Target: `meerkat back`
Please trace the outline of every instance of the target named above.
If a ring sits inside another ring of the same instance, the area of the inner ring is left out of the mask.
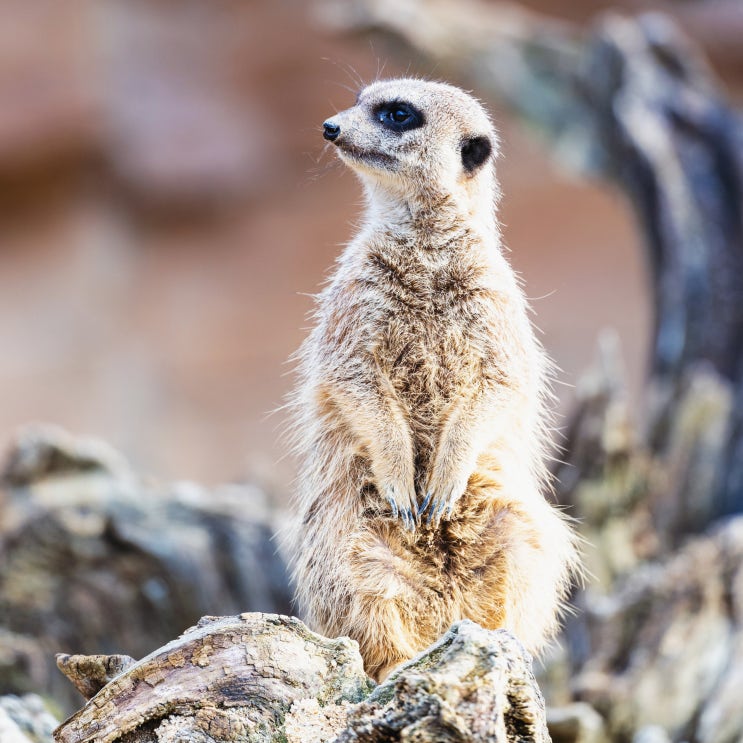
[[[367,200],[363,227],[342,253],[330,281],[317,298],[313,328],[298,353],[298,381],[292,398],[294,442],[299,464],[293,526],[285,539],[301,609],[308,623],[328,636],[347,635],[358,641],[369,674],[379,678],[436,640],[455,621],[467,617],[489,628],[508,628],[536,653],[557,631],[559,614],[578,564],[574,536],[564,518],[545,498],[547,361],[529,322],[524,295],[502,252],[495,207],[499,192],[495,175],[496,133],[482,105],[463,91],[442,83],[400,79],[373,83],[360,93],[355,105],[324,122],[324,136],[361,180]]]

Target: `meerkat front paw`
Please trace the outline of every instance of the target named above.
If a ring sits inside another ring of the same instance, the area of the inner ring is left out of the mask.
[[[387,467],[382,473],[377,473],[376,480],[379,494],[386,499],[390,506],[393,518],[400,518],[406,530],[413,531],[419,521],[417,511],[417,501],[414,483],[412,463],[412,455],[410,467],[405,467],[399,462],[397,468]]]
[[[397,440],[397,445],[393,444],[394,438],[391,432],[385,440],[386,446],[371,452],[370,461],[372,471],[379,495],[389,503],[393,519],[401,518],[405,530],[414,531],[419,521],[417,513],[417,500],[414,479],[414,459],[409,437],[401,436]]]
[[[417,515],[419,519],[427,512],[426,525],[434,524],[435,529],[439,527],[442,518],[448,520],[452,513],[455,505],[465,492],[468,484],[468,476],[452,477],[444,479],[433,476],[429,481],[423,501],[418,509]]]
[[[409,531],[415,531],[416,525],[420,523],[420,520],[417,509],[417,501],[414,487],[412,483],[408,486],[403,486],[399,483],[391,483],[382,487],[382,492],[390,505],[393,518],[401,518],[404,528]]]

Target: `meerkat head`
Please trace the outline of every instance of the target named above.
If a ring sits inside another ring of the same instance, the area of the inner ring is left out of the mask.
[[[480,103],[462,90],[446,84],[412,79],[396,79],[374,83],[361,91],[354,106],[333,116],[323,123],[324,137],[336,146],[342,160],[357,172],[369,190],[376,193],[380,188],[398,198],[429,200],[438,196],[450,196],[472,208],[486,200],[492,204],[497,194],[493,161],[497,151],[498,141],[493,125]]]

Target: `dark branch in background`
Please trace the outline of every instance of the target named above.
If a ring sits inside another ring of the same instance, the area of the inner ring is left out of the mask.
[[[681,402],[702,367],[731,389],[735,403],[724,415],[729,445],[719,447],[716,482],[707,487],[709,500],[704,518],[690,524],[684,515],[674,526],[681,532],[702,530],[716,516],[743,511],[743,184],[743,123],[718,90],[702,58],[665,16],[653,13],[632,19],[606,14],[586,33],[507,4],[444,1],[407,3],[404,11],[381,0],[359,0],[321,5],[321,20],[348,31],[379,31],[410,48],[445,74],[493,95],[541,134],[556,157],[576,169],[611,180],[622,189],[634,207],[644,238],[653,296],[654,324],[642,441],[654,454],[663,455],[672,443],[669,438]],[[576,467],[589,465],[575,460],[569,448],[567,459]]]
[[[632,203],[645,244],[655,321],[641,414],[631,412],[624,389],[620,350],[611,334],[600,338],[598,365],[580,381],[562,458],[555,470],[558,496],[579,519],[591,581],[574,596],[578,612],[566,622],[562,654],[548,662],[540,682],[549,702],[588,702],[605,724],[605,740],[695,741],[713,743],[739,739],[743,726],[739,679],[743,662],[740,592],[743,585],[743,516],[728,516],[743,511],[743,127],[696,51],[668,18],[654,13],[634,18],[604,15],[585,33],[510,5],[449,0],[409,0],[403,5],[382,0],[323,3],[320,18],[340,30],[377,33],[421,57],[439,75],[491,95],[543,138],[556,158],[581,172],[612,182]]]

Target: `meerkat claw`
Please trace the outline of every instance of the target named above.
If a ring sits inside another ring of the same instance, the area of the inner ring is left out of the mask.
[[[445,501],[445,506],[446,506],[444,518],[448,521],[450,519],[455,505],[457,500],[456,496],[457,490],[453,488],[448,497]]]
[[[443,512],[445,508],[447,503],[447,499],[442,499],[437,502],[438,506],[435,515],[435,525],[437,529],[440,524]]]
[[[426,495],[426,496],[423,502],[419,507],[417,511],[418,518],[425,512],[429,505],[432,499],[433,494],[430,490]]]
[[[430,525],[432,517],[433,505],[433,503],[431,509],[429,509],[426,518],[426,522],[425,520],[426,525]]]
[[[412,511],[409,507],[406,511],[407,523],[409,531],[414,532],[416,527],[414,516]]]
[[[430,507],[426,521],[426,525],[430,525],[434,518],[437,510],[438,504],[438,499],[434,499]]]
[[[392,512],[392,517],[396,519],[398,518],[398,507],[396,501],[392,495],[387,495],[387,499],[390,504]]]

